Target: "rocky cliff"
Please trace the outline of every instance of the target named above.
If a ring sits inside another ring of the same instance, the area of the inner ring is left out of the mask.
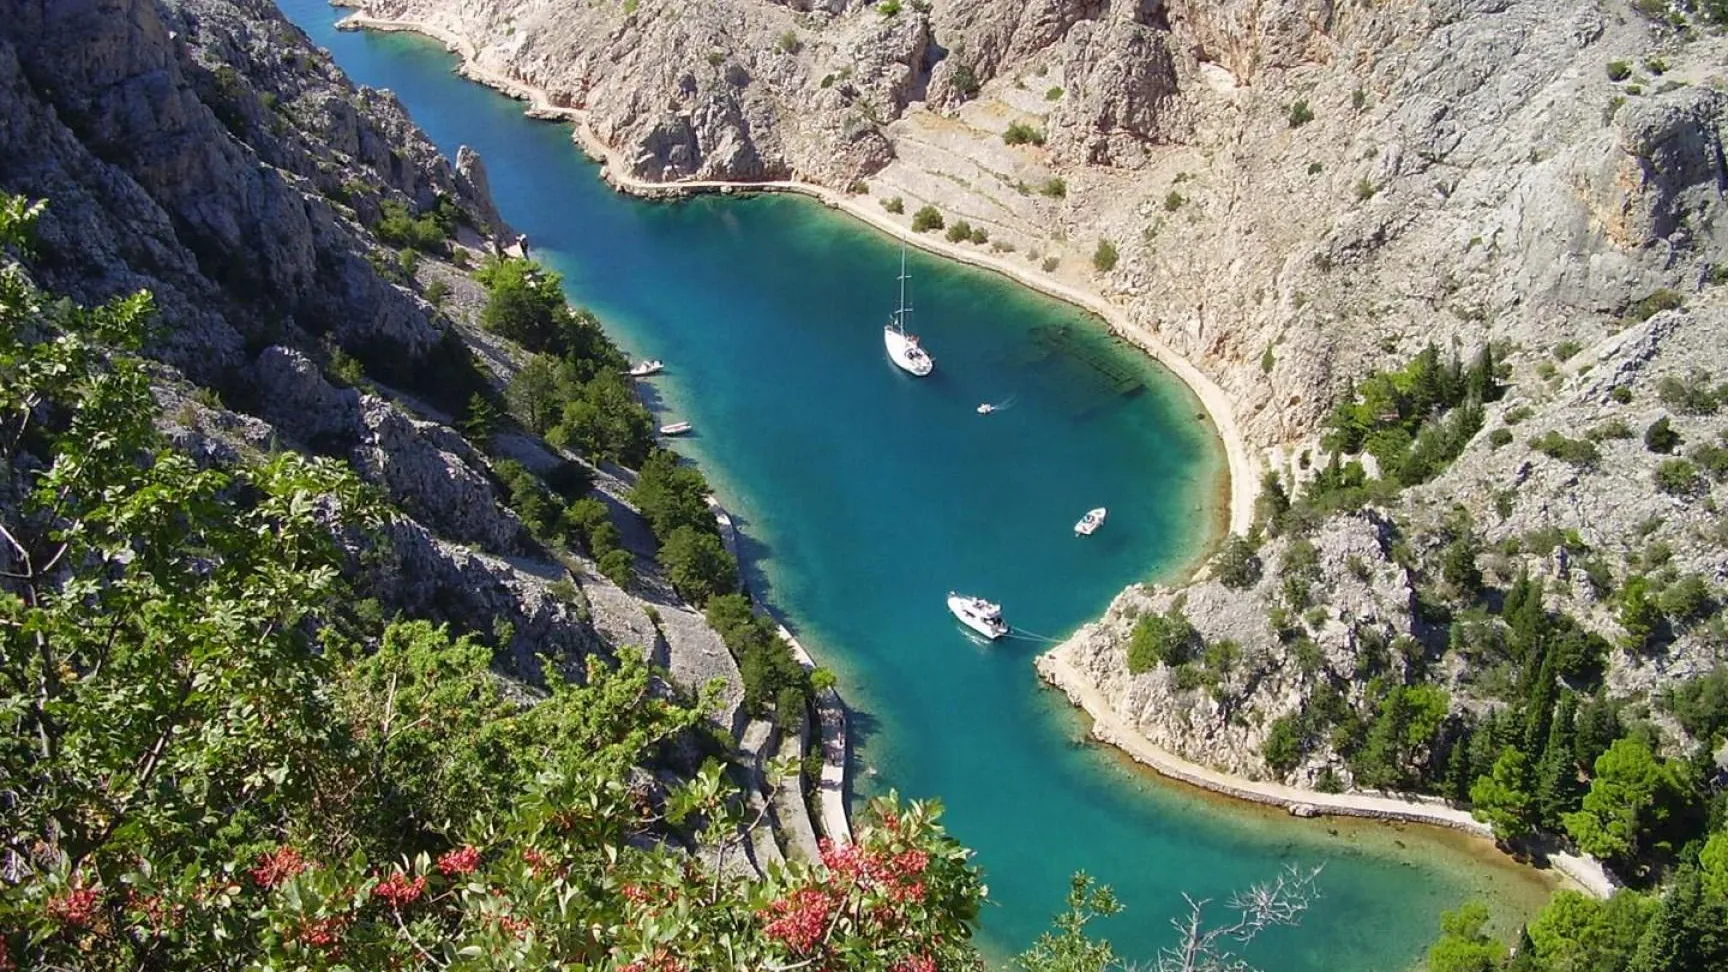
[[[639,591],[623,592],[578,555],[542,548],[508,507],[491,458],[452,425],[473,394],[508,376],[515,357],[477,327],[478,287],[463,269],[489,251],[504,228],[488,196],[482,162],[465,149],[454,167],[425,139],[389,93],[355,86],[266,0],[76,0],[46,3],[0,2],[0,191],[48,200],[31,266],[45,285],[90,303],[147,288],[160,311],[152,354],[161,361],[160,392],[175,445],[211,464],[282,447],[342,457],[401,512],[378,537],[353,537],[358,587],[386,612],[440,620],[499,641],[500,664],[512,673],[536,678],[542,655],[575,673],[586,656],[642,647],[692,693],[720,678],[723,728],[742,733],[741,680],[718,636],[657,577],[646,549],[639,560],[646,579]],[[385,212],[440,213],[453,233],[442,254],[420,258],[380,238]],[[544,472],[580,461],[524,438],[515,451],[530,468]],[[432,282],[453,297],[445,311],[428,299]],[[627,526],[635,511],[615,500],[616,514]],[[626,487],[608,479],[601,488],[621,497]]]
[[[1505,698],[1449,633],[1495,607],[1450,587],[1441,557],[1500,591],[1525,569],[1543,580],[1548,606],[1616,647],[1603,658],[1609,694],[1630,700],[1672,746],[1688,740],[1657,704],[1662,687],[1719,661],[1728,542],[1715,523],[1722,473],[1709,471],[1724,409],[1675,392],[1722,372],[1728,230],[1724,209],[1728,42],[1690,7],[1657,18],[1618,0],[1472,0],[1347,4],[1318,0],[1087,0],[673,4],[651,0],[573,8],[546,0],[364,0],[368,15],[427,25],[465,40],[486,73],[526,81],[573,109],[638,179],[796,179],[883,202],[899,223],[926,204],[987,231],[989,244],[953,244],[1057,285],[1096,292],[1221,387],[1259,464],[1299,497],[1328,457],[1319,433],[1358,380],[1409,359],[1427,343],[1466,354],[1493,345],[1508,386],[1447,470],[1343,511],[1310,516],[1295,536],[1260,537],[1255,582],[1134,589],[1064,648],[1128,721],[1174,752],[1250,775],[1273,775],[1260,756],[1272,724],[1308,706],[1321,683],[1339,687],[1347,707],[1373,710],[1370,686],[1427,680],[1447,688],[1454,717],[1491,714]],[[1139,616],[1182,610],[1217,667],[1163,666],[1131,675],[1125,651]],[[1694,590],[1708,592],[1700,615],[1675,621],[1631,651],[1621,617],[1629,585]],[[1351,782],[1337,746],[1316,746],[1291,779]],[[1665,416],[1687,446],[1653,451],[1640,436]],[[1699,477],[1673,481],[1684,447]]]

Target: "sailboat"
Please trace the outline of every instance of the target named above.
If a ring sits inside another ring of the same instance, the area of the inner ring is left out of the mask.
[[[905,247],[902,247],[902,266],[899,278],[901,289],[899,306],[884,329],[884,342],[890,359],[899,367],[913,375],[922,377],[930,374],[934,368],[933,358],[920,346],[917,336],[906,333],[904,325],[906,315],[911,311],[906,302],[905,288],[907,279]]]

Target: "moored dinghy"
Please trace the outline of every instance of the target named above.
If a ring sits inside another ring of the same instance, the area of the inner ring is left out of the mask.
[[[692,424],[686,420],[666,425],[660,427],[659,431],[662,435],[671,436],[681,435],[689,432],[692,428]]]
[[[1074,528],[1077,536],[1088,536],[1094,533],[1103,523],[1107,515],[1107,509],[1101,507],[1090,510],[1076,523]]]
[[[646,377],[660,372],[664,367],[663,362],[658,359],[651,359],[636,364],[626,372],[628,376],[635,378]]]

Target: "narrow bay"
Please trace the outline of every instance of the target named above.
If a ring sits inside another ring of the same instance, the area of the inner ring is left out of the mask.
[[[880,329],[896,298],[897,244],[810,201],[783,197],[648,204],[613,194],[571,144],[567,127],[523,119],[520,104],[452,75],[453,58],[420,37],[337,33],[324,0],[282,0],[283,9],[358,82],[392,89],[446,154],[468,143],[485,157],[500,210],[564,278],[573,302],[594,308],[627,350],[668,362],[658,387],[665,420],[692,420],[697,434],[679,445],[717,485],[752,543],[754,585],[841,680],[847,699],[860,710],[859,789],[942,799],[951,831],[978,852],[995,903],[984,913],[984,946],[996,956],[1025,947],[1060,906],[1070,873],[1082,869],[1115,886],[1128,912],[1098,927],[1130,958],[1148,959],[1168,936],[1183,893],[1219,899],[1289,862],[1325,865],[1322,899],[1300,929],[1273,932],[1248,953],[1272,972],[1388,972],[1410,966],[1436,930],[1439,911],[1491,891],[1503,913],[1530,906],[1542,885],[1505,865],[1459,853],[1453,842],[1424,832],[1294,821],[1166,786],[1077,741],[1084,727],[1058,696],[1040,690],[1030,665],[1037,641],[974,646],[943,609],[950,588],[999,600],[1013,625],[1057,637],[1099,613],[1122,586],[1181,567],[1205,542],[1219,512],[1221,452],[1190,393],[1141,354],[1111,341],[1087,315],[995,276],[913,252],[913,327],[937,359],[937,375],[920,382],[895,371],[883,356]],[[1070,526],[1088,507],[1112,511],[1096,537],[1076,540]],[[985,400],[1008,406],[986,417],[974,411]]]

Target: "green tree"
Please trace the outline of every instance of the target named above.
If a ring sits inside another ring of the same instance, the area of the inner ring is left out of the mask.
[[[1250,587],[1259,580],[1262,570],[1262,564],[1253,544],[1240,534],[1232,534],[1222,544],[1212,563],[1213,573],[1220,583],[1229,588],[1240,589]]]
[[[1531,772],[1528,757],[1518,749],[1509,747],[1501,751],[1488,775],[1477,778],[1470,788],[1473,816],[1491,826],[1498,841],[1509,841],[1528,836],[1534,828],[1533,798],[1531,794]]]
[[[1728,903],[1728,830],[1722,830],[1711,835],[1699,855],[1699,868],[1705,893],[1717,901]]]
[[[1628,650],[1636,652],[1645,650],[1660,631],[1666,620],[1656,599],[1650,594],[1648,581],[1642,577],[1633,577],[1627,583],[1621,595],[1621,606],[1617,619],[1626,633],[1624,645]]]
[[[1195,636],[1194,630],[1179,606],[1174,606],[1165,614],[1149,613],[1141,617],[1134,627],[1127,652],[1127,663],[1130,671],[1136,674],[1148,671],[1160,664],[1173,668],[1179,666],[1189,658]]]
[[[1104,972],[1117,964],[1117,957],[1108,941],[1094,940],[1088,936],[1087,929],[1093,922],[1121,913],[1122,907],[1109,887],[1097,884],[1095,880],[1081,871],[1073,876],[1067,898],[1067,910],[1053,919],[1054,930],[1044,932],[1027,952],[1017,959],[1016,964],[1025,972]]]
[[[487,442],[500,423],[501,418],[498,410],[488,398],[479,393],[473,393],[466,406],[466,413],[459,424],[460,429],[465,437],[477,442],[483,443]]]
[[[676,454],[666,450],[655,450],[641,466],[630,496],[657,536],[664,544],[676,529],[687,526],[703,532],[716,533],[717,527],[713,514],[707,504],[708,486],[704,477],[694,467],[681,463]]]
[[[1527,928],[1540,969],[1577,971],[1625,969],[1649,919],[1653,902],[1636,892],[1622,891],[1603,901],[1573,890],[1558,891]]]
[[[1579,811],[1563,816],[1564,827],[1582,851],[1609,861],[1624,864],[1649,847],[1684,801],[1684,790],[1672,767],[1655,757],[1645,743],[1629,738],[1616,741],[1595,761],[1592,779]]]
[[[558,415],[558,408],[561,398],[559,391],[557,360],[545,355],[533,355],[511,380],[506,391],[506,398],[513,416],[533,433],[543,435],[551,428]]]
[[[1490,916],[1487,907],[1479,901],[1470,901],[1455,910],[1445,912],[1441,918],[1442,936],[1428,951],[1427,966],[1430,972],[1494,972],[1507,950],[1484,932]]]
[[[662,544],[659,557],[666,569],[668,579],[680,596],[693,604],[701,605],[714,596],[735,590],[738,583],[737,565],[716,535],[688,526],[679,526],[670,533]]]

